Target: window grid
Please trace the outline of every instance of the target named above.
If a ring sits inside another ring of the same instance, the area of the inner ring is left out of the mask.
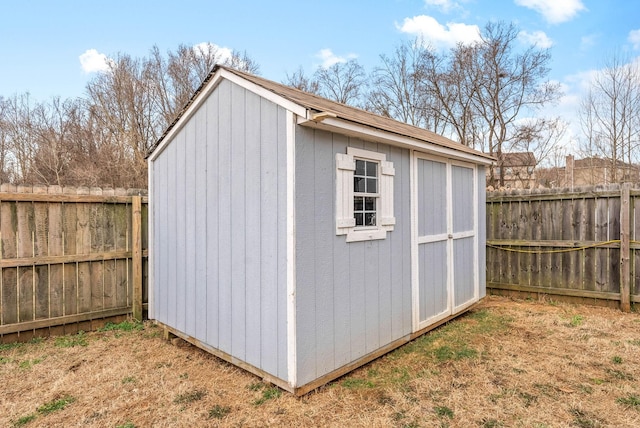
[[[378,174],[379,166],[377,162],[358,159],[355,159],[356,166],[354,174],[354,214],[356,227],[373,227],[377,226],[377,200],[379,196],[378,189]]]

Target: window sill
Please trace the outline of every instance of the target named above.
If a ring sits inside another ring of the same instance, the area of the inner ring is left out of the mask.
[[[357,242],[374,240],[385,239],[387,234],[387,230],[383,229],[358,229],[356,230],[350,230],[347,234],[346,238],[346,242]]]

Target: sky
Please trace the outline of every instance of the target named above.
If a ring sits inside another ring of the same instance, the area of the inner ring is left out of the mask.
[[[175,51],[179,45],[195,46],[201,43],[211,43],[221,49],[231,49],[244,52],[259,65],[259,72],[263,77],[280,82],[300,68],[309,76],[319,67],[355,59],[368,71],[380,64],[380,54],[391,55],[399,44],[422,36],[438,49],[445,49],[458,42],[472,42],[484,25],[491,21],[513,22],[521,32],[518,41],[523,48],[530,44],[552,49],[549,79],[561,83],[564,95],[553,111],[573,121],[580,97],[593,73],[603,67],[614,54],[630,59],[640,56],[640,2],[635,0],[358,0],[291,1],[149,0],[0,0],[0,96],[7,97],[28,92],[34,100],[45,101],[56,95],[63,98],[84,96],[85,84],[103,69],[108,59],[122,53],[141,58],[147,56],[154,45],[162,52]]]

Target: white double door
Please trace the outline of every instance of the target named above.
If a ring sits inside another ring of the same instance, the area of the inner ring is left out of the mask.
[[[477,175],[474,165],[431,156],[415,152],[412,159],[412,186],[413,236],[412,265],[413,287],[413,318],[414,332],[422,329],[464,309],[478,300],[477,231]]]

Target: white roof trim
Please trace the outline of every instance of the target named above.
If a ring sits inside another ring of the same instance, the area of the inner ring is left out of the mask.
[[[343,134],[364,139],[368,141],[372,141],[415,150],[448,158],[463,160],[479,164],[488,165],[492,164],[492,160],[485,157],[462,151],[457,150],[426,141],[404,136],[337,118],[326,118],[320,122],[310,121],[301,116],[298,121],[299,125]]]
[[[196,97],[186,110],[153,151],[149,157],[149,162],[153,161],[159,156],[169,143],[199,108],[211,93],[218,85],[222,79],[226,79],[294,113],[299,116],[306,116],[306,109],[302,106],[289,100],[222,68],[219,68],[211,79]]]

